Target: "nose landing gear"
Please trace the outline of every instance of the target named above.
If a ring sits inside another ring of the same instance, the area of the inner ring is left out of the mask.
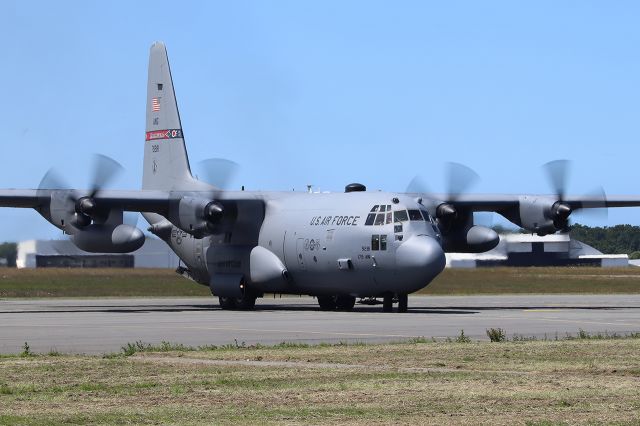
[[[395,295],[396,297],[392,294],[386,294],[383,298],[383,312],[392,312],[393,308],[393,303],[396,302],[398,303],[398,307],[397,312],[400,313],[406,313],[408,309],[408,294],[399,294]]]

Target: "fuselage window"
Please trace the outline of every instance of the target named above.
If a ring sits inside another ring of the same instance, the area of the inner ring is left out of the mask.
[[[386,224],[390,224],[392,221],[392,215],[391,211],[388,211],[386,214]]]
[[[399,211],[395,211],[394,214],[394,222],[399,222],[408,221],[408,217],[407,212],[406,210],[401,210]]]
[[[415,210],[409,209],[411,210],[408,210],[410,220],[413,221],[422,221],[424,220],[420,212],[420,210]]]
[[[377,212],[379,207],[380,206],[376,205],[371,209],[371,212]]]
[[[369,214],[368,215],[365,224],[365,226],[368,226],[373,225],[375,218],[376,214],[375,213],[371,213]]]
[[[378,235],[376,234],[371,236],[371,250],[374,251],[380,251],[387,250],[387,236],[386,234],[382,235]]]
[[[381,212],[385,212],[386,210],[386,206],[384,205],[380,205],[380,207],[379,211]]]
[[[372,235],[371,244],[371,250],[374,251],[378,251],[380,248],[380,235]]]
[[[376,225],[384,225],[385,221],[385,213],[379,213],[376,215],[375,224]]]

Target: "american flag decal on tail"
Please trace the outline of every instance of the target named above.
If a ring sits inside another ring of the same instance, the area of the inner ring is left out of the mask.
[[[152,98],[152,110],[153,112],[157,112],[160,111],[160,105],[159,98]]]

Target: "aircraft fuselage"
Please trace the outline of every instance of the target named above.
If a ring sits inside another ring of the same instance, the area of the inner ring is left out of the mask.
[[[251,232],[242,229],[243,208],[239,206],[237,227],[225,233],[198,239],[174,227],[168,242],[189,268],[193,276],[205,284],[221,274],[237,274],[243,277],[247,286],[259,292],[324,295],[376,296],[391,293],[408,294],[425,286],[444,269],[445,262],[437,226],[425,208],[409,197],[384,192],[362,192],[320,194],[319,193],[259,193],[266,202],[257,241],[251,241]],[[256,244],[273,253],[286,269],[286,279],[263,282],[252,282],[250,255]],[[256,221],[248,217],[246,222]]]

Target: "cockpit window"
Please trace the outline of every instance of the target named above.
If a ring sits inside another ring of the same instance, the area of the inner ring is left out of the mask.
[[[424,220],[419,210],[417,210],[409,209],[408,211],[410,220],[413,221],[422,221]]]
[[[399,211],[395,211],[394,214],[394,222],[399,222],[408,221],[408,217],[407,212],[406,210],[401,210]]]
[[[374,213],[369,213],[366,219],[365,226],[369,226],[373,225],[375,218],[376,214]]]
[[[402,210],[394,212],[392,212],[392,205],[374,205],[367,217],[365,223],[366,226],[371,226],[388,225],[393,222],[397,222],[408,221],[409,217],[406,210]]]

